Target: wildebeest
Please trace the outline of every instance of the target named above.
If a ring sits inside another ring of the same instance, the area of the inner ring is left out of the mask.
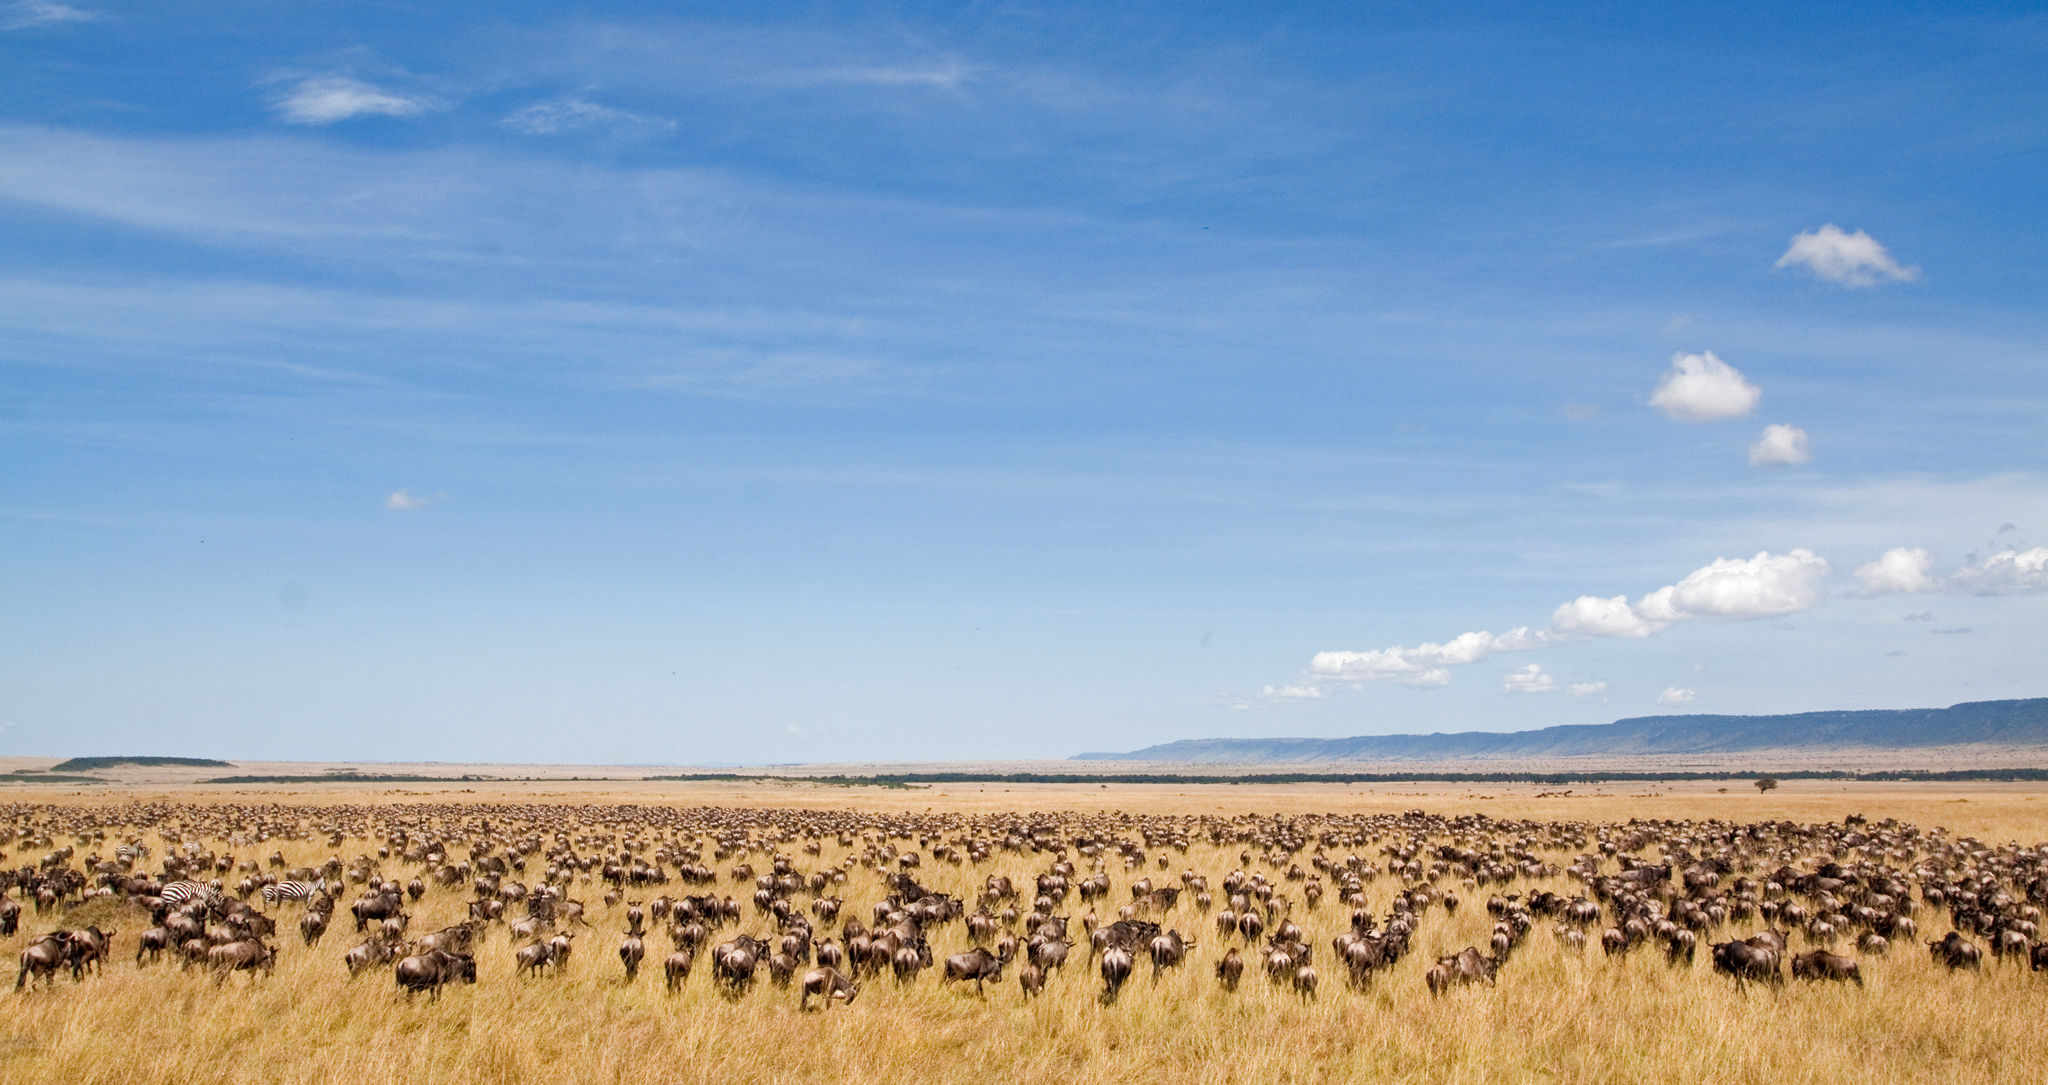
[[[687,978],[693,963],[693,954],[687,949],[678,949],[665,958],[663,965],[667,991],[673,993]]]
[[[170,932],[167,927],[157,926],[144,931],[139,937],[135,959],[138,967],[142,966],[146,954],[150,963],[155,963],[163,951],[170,948],[172,944]]]
[[[1455,954],[1440,957],[1425,974],[1425,980],[1432,994],[1439,995],[1452,986],[1469,984],[1483,981],[1490,985],[1495,983],[1499,960],[1481,953],[1476,947],[1469,946]]]
[[[970,979],[974,980],[978,994],[983,993],[983,982],[1001,982],[1004,961],[988,950],[978,947],[964,953],[945,958],[941,983],[947,983]]]
[[[1848,981],[1863,987],[1863,980],[1858,961],[1853,957],[1817,949],[1807,953],[1796,955],[1791,959],[1790,970],[1794,979]]]
[[[69,930],[60,930],[41,936],[20,952],[20,968],[16,989],[21,990],[32,977],[52,982],[57,970],[70,964],[73,950]]]
[[[547,965],[553,960],[553,946],[547,942],[534,942],[527,945],[519,947],[514,951],[515,963],[515,976],[536,975],[545,975]]]
[[[1121,987],[1129,979],[1135,960],[1130,951],[1119,946],[1112,946],[1103,952],[1100,969],[1105,984],[1104,1001],[1114,1001]]]
[[[465,954],[460,955],[437,949],[406,957],[398,961],[394,970],[396,982],[409,998],[419,990],[429,990],[431,1000],[438,1000],[439,990],[445,983],[457,981],[472,984],[476,983],[476,965],[473,957]]]
[[[249,971],[253,975],[259,968],[266,976],[275,969],[276,948],[256,940],[243,940],[214,946],[208,950],[206,960],[209,967],[217,972],[217,981],[224,982],[229,974],[235,971]]]
[[[1150,940],[1148,948],[1153,965],[1153,979],[1155,983],[1164,969],[1178,965],[1185,959],[1187,952],[1195,943],[1183,937],[1177,930],[1170,930]]]
[[[1964,968],[1977,969],[1981,968],[1982,952],[1980,948],[1962,937],[1959,932],[1951,930],[1943,939],[1928,942],[1932,959],[1954,970]]]
[[[97,970],[109,951],[115,931],[102,932],[95,926],[88,926],[82,930],[72,930],[69,935],[71,945],[70,964],[74,981],[78,980],[84,971]]]
[[[625,972],[626,983],[634,982],[645,954],[644,942],[640,934],[629,932],[624,937],[618,950]]]
[[[1232,946],[1216,964],[1216,975],[1228,990],[1235,991],[1243,975],[1244,965],[1239,949]]]
[[[826,1005],[836,999],[850,1005],[860,990],[860,985],[851,981],[836,969],[828,966],[810,969],[801,980],[802,992],[799,1005],[800,1011],[807,1009],[808,999],[816,994]]]
[[[714,975],[730,989],[735,991],[746,986],[751,980],[759,962],[764,943],[748,935],[741,935],[733,940],[723,943],[714,949],[713,956]]]
[[[1783,950],[1767,945],[1759,945],[1756,938],[1744,941],[1733,941],[1715,944],[1710,947],[1714,970],[1733,976],[1739,990],[1747,980],[1763,980],[1775,983],[1783,983],[1783,976],[1779,969]]]

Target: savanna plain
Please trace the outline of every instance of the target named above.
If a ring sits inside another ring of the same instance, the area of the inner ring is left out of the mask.
[[[306,869],[343,870],[330,928],[316,945],[301,940],[301,902],[247,899],[276,922],[272,971],[182,967],[177,949],[138,964],[138,937],[154,924],[149,901],[110,892],[38,909],[17,884],[21,929],[2,941],[12,960],[48,931],[96,926],[114,933],[106,961],[74,983],[67,970],[8,995],[0,1023],[0,1082],[178,1082],[1148,1082],[2016,1082],[2048,1079],[2048,977],[1972,928],[1982,967],[1948,968],[1926,946],[1950,931],[1958,885],[2011,919],[2037,913],[2048,795],[2039,785],[1853,785],[1790,781],[1778,790],[1650,785],[1539,797],[1536,788],[1070,785],[883,790],[802,785],[567,785],[70,791],[20,787],[0,797],[6,869],[101,868],[128,844],[133,873],[164,881],[165,858],[204,856],[225,890]],[[934,963],[903,980],[891,970],[858,977],[859,995],[799,1009],[800,984],[780,985],[764,967],[740,987],[715,976],[716,946],[748,933],[778,945],[786,930],[756,896],[779,860],[802,886],[768,893],[815,929],[799,981],[852,917],[873,932],[901,923],[875,909],[891,896],[960,901],[958,917],[921,921]],[[343,954],[361,941],[349,909],[377,881],[420,882],[404,901],[407,941],[468,922],[480,896],[509,901],[474,937],[475,981],[408,996],[388,963],[351,974]],[[1790,933],[1786,959],[1824,944],[1856,962],[1862,982],[1736,980],[1713,969],[1710,946],[1774,927]],[[646,920],[646,962],[629,982],[619,954],[632,907],[708,894],[732,898],[740,915],[710,928],[687,978],[672,992],[663,974],[675,913]],[[1123,919],[1193,939],[1185,961],[1157,973],[1145,948],[1113,999],[1084,926]],[[576,932],[566,967],[517,975],[513,929],[552,871],[563,902],[581,901],[584,928],[558,908],[556,927]],[[1039,878],[1072,868],[1049,913],[1069,919],[1071,956],[1028,998],[1021,983]],[[1621,924],[1625,899],[1657,916],[1718,902],[1689,962],[1654,935],[1609,954],[1600,935]],[[1353,978],[1334,944],[1362,908],[1375,935],[1410,926],[1407,952]],[[1011,934],[1020,948],[998,983],[944,982],[946,958]],[[1600,904],[1597,922],[1535,911],[1504,955],[1493,944],[1497,927],[1549,895]],[[1431,991],[1430,968],[1467,947],[1500,962],[1492,978]],[[1311,995],[1296,989],[1300,961],[1268,979],[1268,943],[1291,922],[1319,979]],[[1864,941],[1871,901],[1914,921],[1879,953]],[[1219,928],[1230,885],[1263,923],[1255,937]],[[1233,991],[1216,966],[1234,948],[1247,966]],[[607,881],[637,861],[667,883]],[[484,882],[491,857],[518,859],[496,883]],[[1016,898],[986,897],[991,877],[1011,880]],[[1834,934],[1810,925],[1833,913],[1853,918]],[[829,922],[812,905],[822,896],[845,902]],[[1108,892],[1082,898],[1080,883],[1104,874]],[[1620,875],[1668,864],[1669,878]],[[967,922],[985,904],[995,926]],[[1888,902],[1887,878],[1911,890]]]

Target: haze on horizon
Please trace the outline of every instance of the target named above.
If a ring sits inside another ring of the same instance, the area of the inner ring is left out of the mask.
[[[2042,696],[2038,635],[2048,617],[2048,319],[2048,18],[2033,4],[1730,7],[1569,15],[1521,5],[1197,8],[1179,5],[810,6],[767,16],[755,5],[272,5],[6,0],[0,16],[0,753],[627,764],[1057,757],[1192,738],[1521,729],[1679,711],[1778,713]]]

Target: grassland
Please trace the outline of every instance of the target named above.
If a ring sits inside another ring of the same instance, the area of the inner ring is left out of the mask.
[[[1144,966],[1112,1006],[1083,956],[1027,1003],[1012,978],[981,995],[926,974],[909,987],[872,979],[853,1006],[799,1014],[796,993],[762,980],[737,1000],[718,994],[703,963],[678,995],[665,994],[656,966],[667,939],[650,937],[650,967],[628,986],[614,952],[624,923],[593,884],[575,895],[590,902],[591,921],[564,976],[515,980],[507,935],[494,931],[478,952],[480,983],[450,989],[438,1003],[399,997],[386,970],[350,980],[339,958],[352,942],[344,909],[327,941],[308,951],[290,931],[296,908],[278,908],[283,948],[274,977],[215,979],[168,964],[136,968],[133,937],[147,918],[95,901],[84,915],[120,929],[113,961],[98,978],[8,998],[0,1023],[0,1082],[553,1082],[1732,1082],[1787,1085],[1877,1081],[2016,1082],[2048,1077],[2048,977],[2014,964],[1951,975],[1915,944],[1864,961],[1868,986],[1798,985],[1740,993],[1706,964],[1672,969],[1653,948],[1622,958],[1568,952],[1538,929],[1510,962],[1497,983],[1432,999],[1421,975],[1435,955],[1487,940],[1486,890],[1457,888],[1468,904],[1453,916],[1432,909],[1410,957],[1357,992],[1330,967],[1314,1002],[1251,978],[1231,995],[1211,975],[1223,942],[1187,902],[1162,920],[1199,940],[1191,962],[1154,983]],[[478,789],[279,789],[233,799],[295,803],[477,801],[717,804],[877,810],[1120,810],[1157,813],[1482,812],[1490,816],[1625,821],[1631,817],[1834,820],[1854,811],[1999,842],[2048,839],[2048,791],[2037,785],[1790,785],[1768,795],[1703,786],[1538,798],[1531,788],[956,787],[911,794],[758,784],[597,789],[555,785]],[[926,864],[919,876],[929,887],[971,898],[989,872],[1030,879],[1048,858],[999,852],[984,865]],[[467,892],[436,889],[414,906],[416,932],[461,921]],[[1165,873],[1192,868],[1217,881],[1239,865],[1238,849],[1197,844]],[[1347,917],[1329,904],[1294,915],[1322,956]],[[882,893],[874,873],[856,866],[841,894],[861,916]],[[141,793],[75,795],[57,790],[11,794],[12,800],[99,804],[149,797]],[[322,840],[283,843],[292,863],[314,864],[335,853]],[[934,937],[940,955],[966,948],[963,926],[950,923]],[[58,920],[28,913],[8,952]],[[822,857],[798,856],[804,870],[837,861],[845,853],[827,839]],[[1380,913],[1399,884],[1382,877],[1367,892]],[[1578,891],[1560,877],[1510,888]],[[1111,866],[1116,903],[1136,873]],[[375,853],[373,841],[348,840],[339,854]],[[1938,936],[1940,916],[1926,911],[1922,935]],[[750,908],[741,930],[769,929]],[[236,850],[267,855],[277,841]],[[718,892],[747,895],[721,876]]]

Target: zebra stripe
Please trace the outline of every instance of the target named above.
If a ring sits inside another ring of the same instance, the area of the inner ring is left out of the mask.
[[[275,904],[281,901],[306,902],[326,890],[324,878],[313,882],[301,881],[286,881],[263,886],[261,894],[266,904]]]
[[[220,899],[220,892],[208,884],[187,880],[182,880],[165,884],[158,894],[159,899],[166,905],[174,908],[196,900],[211,905]]]

